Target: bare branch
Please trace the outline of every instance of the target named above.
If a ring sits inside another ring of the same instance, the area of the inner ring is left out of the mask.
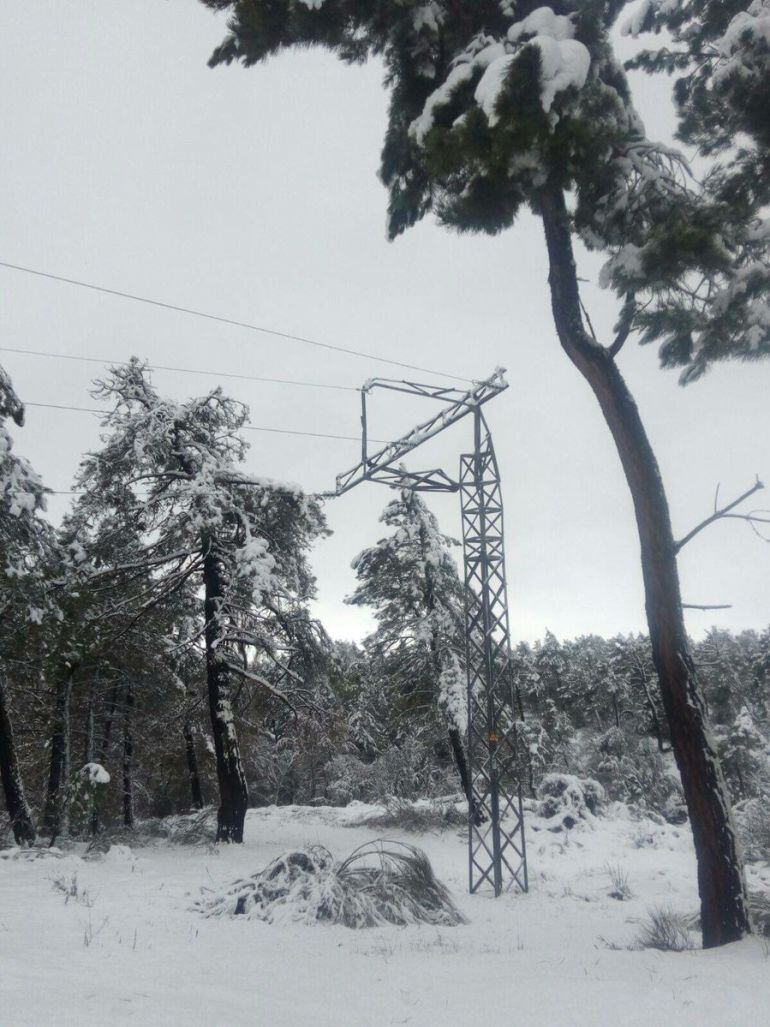
[[[733,517],[746,520],[750,522],[759,519],[749,515],[735,515],[729,513],[749,497],[764,488],[764,484],[757,478],[755,484],[736,499],[721,508],[717,506],[719,490],[719,486],[717,486],[715,498],[714,513],[694,527],[691,531],[680,540],[675,543],[675,552],[679,553],[682,548],[706,527],[720,519],[728,517]]]
[[[732,608],[732,604],[692,604],[682,603],[682,609],[693,609],[703,611],[713,610],[730,609]]]

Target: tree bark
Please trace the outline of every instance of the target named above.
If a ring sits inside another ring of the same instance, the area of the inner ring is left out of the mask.
[[[33,844],[36,837],[31,810],[26,799],[16,752],[13,731],[6,696],[5,681],[0,676],[0,777],[3,786],[7,811],[15,841],[20,846]]]
[[[245,815],[248,803],[248,792],[242,765],[232,709],[232,673],[227,667],[230,644],[222,642],[227,626],[223,609],[228,583],[227,560],[212,536],[203,540],[203,573],[205,593],[205,638],[208,696],[215,752],[220,801],[217,824],[217,841],[242,843]],[[237,654],[230,654],[234,662],[237,658]]]
[[[646,610],[653,658],[690,818],[696,852],[704,948],[736,941],[750,931],[744,877],[731,818],[728,794],[709,729],[688,644],[683,617],[675,545],[667,501],[657,462],[634,400],[609,351],[590,338],[583,326],[568,212],[561,188],[550,188],[542,195],[540,213],[543,221],[550,266],[549,281],[554,321],[562,348],[593,390],[615,442],[633,501],[640,543]]]
[[[199,810],[203,809],[203,799],[199,767],[192,728],[189,722],[185,722],[183,729],[183,735],[185,742],[185,750],[191,794],[193,808]]]
[[[51,752],[49,776],[43,822],[53,844],[64,827],[65,813],[64,805],[66,781],[69,770],[70,756],[70,703],[75,667],[67,661],[58,677],[55,691],[50,748]]]

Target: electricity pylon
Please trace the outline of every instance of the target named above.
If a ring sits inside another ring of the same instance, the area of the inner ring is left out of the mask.
[[[500,368],[489,379],[475,383],[470,391],[385,379],[371,379],[361,390],[362,455],[359,464],[337,476],[335,496],[341,495],[364,481],[377,481],[402,490],[460,492],[463,535],[468,723],[467,750],[471,791],[468,820],[469,884],[471,894],[487,883],[497,896],[515,885],[523,891],[528,891],[527,866],[521,791],[517,776],[517,738],[511,663],[504,552],[503,509],[499,470],[482,406],[508,387]],[[437,414],[373,454],[368,453],[367,396],[376,388],[442,401],[446,404]],[[457,481],[441,468],[408,472],[399,462],[417,447],[469,415],[473,420],[473,452],[461,456]]]

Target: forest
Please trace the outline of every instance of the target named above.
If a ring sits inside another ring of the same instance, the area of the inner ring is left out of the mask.
[[[360,644],[334,640],[307,609],[316,585],[309,564],[313,542],[326,532],[322,501],[292,486],[243,474],[245,408],[218,391],[177,404],[157,394],[142,363],[133,360],[94,385],[112,409],[104,418],[101,448],[83,458],[71,509],[58,528],[45,519],[46,488],[3,431],[3,530],[7,571],[2,583],[2,763],[7,825],[18,843],[128,833],[138,822],[216,806],[218,840],[240,842],[246,808],[274,804],[338,805],[436,798],[465,790],[463,750],[467,728],[463,582],[457,568],[459,543],[443,533],[421,494],[403,488],[380,516],[384,535],[352,561],[358,585],[346,602],[371,609],[378,627]],[[533,645],[521,642],[512,649],[519,780],[532,799],[548,774],[561,773],[598,780],[610,797],[677,824],[687,817],[647,637],[640,635],[559,640],[550,633]],[[714,627],[691,647],[727,781],[745,831],[744,846],[766,852],[769,840],[770,630],[732,634]],[[22,409],[5,375],[3,414],[21,421]]]

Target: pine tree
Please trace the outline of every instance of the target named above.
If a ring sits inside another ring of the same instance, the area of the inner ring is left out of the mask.
[[[767,219],[767,206],[770,201],[770,36],[770,2],[766,0],[690,0],[674,3],[663,0],[645,0],[623,27],[632,36],[665,29],[675,44],[644,51],[628,65],[676,75],[673,96],[679,120],[677,137],[698,151],[699,163],[708,162],[703,182],[699,223],[719,232],[713,265],[687,280],[689,291],[674,288],[637,321],[650,338],[666,336],[663,354],[666,364],[684,366],[685,381],[702,375],[713,361],[733,357],[754,361],[770,353],[770,223]]]
[[[592,389],[613,437],[632,497],[638,529],[652,654],[687,801],[697,855],[704,945],[714,946],[739,938],[749,930],[745,886],[725,787],[709,730],[684,627],[674,534],[658,464],[632,396],[615,359],[634,327],[663,342],[663,360],[697,372],[717,356],[767,353],[767,336],[742,334],[736,325],[764,317],[761,297],[746,288],[745,272],[732,274],[733,244],[748,236],[735,221],[735,210],[688,189],[683,161],[675,153],[650,141],[633,106],[628,82],[613,52],[609,36],[624,0],[565,0],[551,7],[511,0],[406,2],[394,4],[355,0],[203,0],[208,6],[230,11],[229,35],[211,57],[211,65],[238,61],[250,66],[285,48],[321,44],[349,63],[377,56],[384,60],[391,100],[380,174],[389,191],[388,231],[393,238],[431,211],[446,225],[464,231],[500,232],[512,225],[521,208],[529,207],[542,221],[550,267],[549,282],[554,323],[563,351]],[[574,238],[609,257],[602,279],[622,300],[615,338],[602,346],[584,319],[574,249]],[[712,346],[699,311],[709,309],[714,292],[707,283],[741,299],[740,315]],[[673,308],[696,311],[682,332],[669,312]],[[768,237],[760,237],[753,254],[767,253]],[[692,280],[707,282],[703,299]]]
[[[394,531],[375,545],[359,554],[352,563],[359,583],[347,603],[372,607],[378,623],[377,631],[366,641],[366,648],[392,697],[393,713],[399,718],[410,718],[415,723],[444,724],[463,789],[470,802],[471,792],[462,738],[467,730],[466,681],[461,661],[464,650],[463,589],[449,548],[458,543],[440,532],[437,520],[417,492],[405,489],[387,505],[380,520]]]
[[[105,420],[104,446],[83,463],[79,483],[90,498],[94,519],[115,514],[135,520],[140,533],[119,566],[107,570],[111,578],[125,577],[129,591],[121,606],[136,619],[192,585],[203,588],[202,628],[209,708],[219,787],[217,840],[242,842],[248,793],[234,716],[235,684],[242,681],[288,703],[281,681],[300,678],[281,654],[275,639],[295,618],[299,599],[312,597],[314,584],[305,559],[308,547],[325,529],[320,507],[295,487],[245,475],[240,467],[247,448],[239,432],[247,416],[246,408],[224,397],[219,389],[181,405],[161,398],[153,388],[142,365],[134,360],[124,367],[112,369],[110,379],[98,385],[98,395],[115,403]],[[257,658],[279,671],[279,685],[261,671]]]
[[[19,425],[23,425],[24,410],[4,370],[0,367],[0,771],[7,809],[14,837],[18,844],[32,844],[36,836],[31,809],[25,795],[14,735],[8,683],[11,660],[17,677],[23,677],[35,648],[31,637],[45,617],[50,615],[55,606],[43,570],[54,541],[50,529],[40,516],[45,507],[45,489],[39,477],[25,460],[13,452],[13,441],[3,421],[9,416]]]

